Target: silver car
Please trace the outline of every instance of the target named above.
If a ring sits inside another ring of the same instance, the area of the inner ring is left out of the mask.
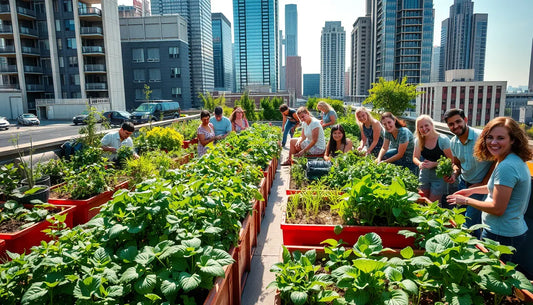
[[[40,123],[39,119],[33,114],[29,113],[25,113],[18,116],[17,120],[18,124],[25,125],[23,126],[32,125],[39,125]]]
[[[9,125],[10,125],[9,121],[7,121],[6,117],[0,117],[0,129],[5,129],[5,130],[9,129]]]

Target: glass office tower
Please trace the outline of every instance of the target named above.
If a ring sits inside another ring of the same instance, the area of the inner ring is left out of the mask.
[[[252,86],[268,86],[272,92],[277,92],[278,76],[278,15],[278,0],[233,0],[235,59],[236,91],[241,92]]]
[[[285,7],[285,36],[286,56],[298,56],[298,21],[297,4],[286,4]]]
[[[374,29],[374,53],[375,58],[374,69],[375,81],[382,77],[388,80],[402,79],[405,75],[408,79],[408,83],[416,84],[425,82],[429,82],[431,73],[431,63],[434,25],[434,17],[433,0],[373,0],[372,16]]]
[[[213,44],[214,78],[215,86],[215,90],[226,91],[231,91],[233,75],[232,64],[232,51],[231,28],[231,22],[221,13],[212,13]]]

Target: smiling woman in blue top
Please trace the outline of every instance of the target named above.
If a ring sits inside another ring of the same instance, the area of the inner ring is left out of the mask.
[[[381,123],[385,129],[385,133],[383,145],[376,160],[378,163],[385,162],[406,167],[412,171],[414,175],[418,175],[418,167],[413,162],[414,138],[412,132],[405,127],[405,123],[396,118],[391,112],[384,112],[381,117]]]
[[[528,228],[524,218],[528,205],[531,188],[531,178],[529,169],[525,162],[533,158],[533,152],[529,147],[526,134],[513,119],[505,117],[497,117],[489,122],[484,128],[475,144],[474,155],[479,160],[495,161],[496,165],[489,179],[489,184],[461,190],[447,197],[447,203],[471,206],[482,211],[482,223],[488,225],[488,228],[484,229],[481,236],[497,241],[502,244],[514,247],[518,253],[525,241]],[[473,194],[489,194],[484,201],[469,198]],[[502,255],[501,260],[506,261],[513,261],[513,255]]]
[[[223,116],[223,111],[222,107],[218,106],[216,106],[214,112],[214,117],[210,118],[210,123],[213,125],[215,134],[215,139],[218,140],[225,138],[232,130],[232,125],[230,121],[227,117]]]

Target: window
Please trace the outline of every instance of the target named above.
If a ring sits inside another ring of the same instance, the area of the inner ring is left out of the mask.
[[[143,69],[134,69],[133,72],[134,73],[133,80],[134,82],[139,83],[145,82],[145,70]]]
[[[160,82],[161,80],[161,76],[160,69],[149,69],[149,82]]]
[[[171,78],[177,78],[181,77],[181,69],[179,68],[171,68]]]
[[[175,88],[172,88],[172,97],[179,98],[177,97],[181,97],[181,88],[179,87]]]
[[[159,48],[148,48],[147,51],[147,61],[150,62],[159,62],[160,60]]]
[[[55,23],[56,31],[59,32],[61,31],[61,24],[60,20],[57,20],[56,18]]]
[[[64,11],[67,12],[72,12],[72,1],[70,0],[65,0],[63,1]]]
[[[57,40],[57,46],[58,50],[62,50],[62,40],[63,39],[59,38]]]
[[[68,57],[69,67],[78,67],[78,58],[73,56],[69,56],[71,57]]]
[[[144,94],[143,89],[135,89],[135,99],[138,100],[143,100],[145,99],[145,95]]]
[[[80,85],[80,78],[78,74],[73,74],[75,75],[70,75],[70,84],[73,85]]]
[[[59,57],[59,67],[63,68],[64,66],[64,58],[63,57]]]
[[[75,25],[74,20],[70,19],[66,19],[65,21],[64,19],[65,27],[65,31],[75,31]]]
[[[42,50],[49,51],[50,49],[49,45],[49,41],[47,39],[45,40],[40,40],[39,43],[40,47]]]
[[[177,47],[169,47],[169,58],[179,58],[179,48]]]
[[[143,62],[144,62],[144,49],[142,48],[134,48],[136,49],[132,49],[132,56],[133,62],[138,62],[136,63]]]
[[[151,89],[153,90],[151,96],[151,98],[155,100],[162,99],[162,96],[161,91],[163,91],[159,88],[160,89]]]
[[[76,39],[74,38],[67,38],[67,49],[77,49],[76,43]]]

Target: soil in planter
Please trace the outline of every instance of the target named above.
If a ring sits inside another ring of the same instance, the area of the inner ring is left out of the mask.
[[[307,213],[304,209],[299,208],[291,218],[287,217],[286,222],[290,224],[319,224],[338,225],[343,224],[342,218],[336,213],[331,212],[329,206],[329,202],[325,201],[322,201],[317,214],[311,212]],[[298,205],[303,206],[304,204],[300,198]]]
[[[1,223],[0,224],[0,233],[14,233],[20,230],[20,227],[28,223],[22,220],[10,219],[6,220]],[[56,208],[52,209],[49,209],[49,214],[52,215],[56,214],[62,211],[62,209],[60,208]]]

